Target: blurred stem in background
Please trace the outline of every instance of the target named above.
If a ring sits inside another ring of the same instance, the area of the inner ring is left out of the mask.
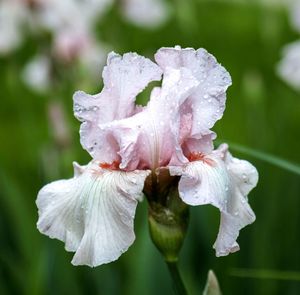
[[[271,154],[245,146],[235,143],[229,142],[226,140],[217,140],[218,145],[219,144],[224,141],[228,143],[229,143],[231,149],[238,152],[245,154],[263,161],[275,166],[280,167],[280,168],[296,174],[300,175],[300,165],[286,160]]]

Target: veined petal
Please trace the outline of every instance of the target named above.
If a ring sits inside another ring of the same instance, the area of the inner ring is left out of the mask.
[[[231,84],[231,77],[224,67],[219,64],[213,55],[209,54],[205,49],[201,49],[195,50],[191,48],[181,49],[178,45],[174,48],[162,48],[155,54],[155,60],[164,71],[168,67],[176,68],[185,67],[191,70],[193,74],[198,81],[199,85],[186,101],[182,109],[183,114],[188,113],[192,114],[193,119],[190,137],[199,139],[202,136],[210,133],[210,128],[212,128],[216,121],[222,117],[225,108],[226,94],[226,90]]]
[[[216,134],[213,132],[211,132],[207,134],[199,137],[191,138],[185,138],[183,141],[182,147],[184,154],[188,156],[196,152],[200,152],[206,154],[208,154],[212,152],[214,147],[213,145],[213,141],[216,137]]]
[[[135,101],[136,97],[151,81],[160,80],[161,76],[161,71],[159,67],[148,59],[133,53],[127,53],[122,56],[112,52],[108,55],[107,64],[103,71],[104,88],[101,93],[94,95],[90,95],[78,90],[74,95],[74,113],[76,118],[83,122],[80,129],[81,141],[82,146],[89,151],[89,153],[95,158],[94,147],[95,141],[97,137],[97,126],[115,120],[126,118],[132,115],[136,112],[135,105]]]
[[[190,163],[184,167],[170,167],[170,175],[181,175],[179,186],[179,192],[180,196],[185,203],[192,205],[198,205],[211,204],[218,208],[221,212],[221,222],[218,236],[214,246],[217,256],[223,256],[240,249],[236,241],[241,229],[255,220],[255,215],[248,203],[247,194],[256,186],[258,179],[258,174],[256,169],[249,162],[233,158],[229,152],[227,145],[221,145],[217,150],[208,155],[203,155],[202,159]]]
[[[226,169],[225,163],[219,157],[203,156],[203,160],[194,161],[184,166],[173,166],[169,167],[171,175],[182,175],[179,184],[179,190],[180,196],[185,203],[191,205],[200,205],[211,204],[221,209],[225,208],[229,193],[229,182],[230,184],[229,176]]]
[[[118,159],[121,163],[120,167],[123,169],[135,170],[133,169],[154,169],[161,166],[167,165],[172,157],[184,157],[180,144],[180,119],[179,112],[180,106],[185,99],[198,84],[188,69],[171,69],[164,74],[162,87],[153,89],[149,103],[141,112],[129,118],[100,125],[97,133],[96,148],[94,155],[96,159],[103,161],[102,157],[110,157],[104,162],[111,162]],[[119,158],[113,158],[113,154],[117,154]]]
[[[239,230],[255,221],[255,215],[248,202],[248,198],[247,196],[252,189],[257,185],[258,179],[258,173],[255,167],[246,161],[235,158],[228,152],[228,145],[221,145],[218,150],[223,152],[225,164],[230,178],[229,190],[230,192],[226,212],[222,212],[220,230],[216,241],[214,245],[218,256],[224,256],[232,252],[238,251],[239,247],[236,241],[239,234]]]
[[[116,260],[133,242],[135,238],[133,227],[133,222],[137,201],[141,198],[145,179],[150,171],[132,171],[134,172],[113,171],[100,168],[98,162],[92,162],[86,166],[80,166],[75,163],[75,175],[72,179],[55,181],[43,187],[38,194],[37,203],[39,211],[39,218],[37,226],[40,231],[52,238],[56,238],[65,242],[65,247],[67,251],[72,251],[76,252],[71,263],[75,265],[87,265],[93,267]]]

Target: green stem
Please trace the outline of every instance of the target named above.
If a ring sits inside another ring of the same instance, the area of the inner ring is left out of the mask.
[[[168,267],[168,269],[172,278],[174,289],[176,294],[179,295],[186,295],[188,294],[185,287],[182,279],[180,275],[178,267],[177,262],[170,262],[166,261],[166,263]]]

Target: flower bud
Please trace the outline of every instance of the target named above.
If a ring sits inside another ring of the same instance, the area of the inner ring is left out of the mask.
[[[149,213],[148,217],[150,234],[153,242],[164,257],[167,262],[174,262],[178,260],[178,256],[184,240],[188,225],[189,210],[187,205],[183,203],[179,197],[177,187],[173,188],[167,196],[165,204],[154,202],[149,203]]]
[[[203,294],[204,295],[219,295],[223,294],[221,292],[217,278],[215,274],[212,270],[209,270],[206,285]]]

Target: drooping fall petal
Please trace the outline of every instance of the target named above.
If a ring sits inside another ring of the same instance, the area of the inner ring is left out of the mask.
[[[135,238],[133,227],[133,222],[137,201],[142,198],[142,190],[144,185],[144,181],[149,172],[147,171],[138,171],[128,172],[113,170],[109,170],[100,168],[97,162],[92,162],[86,166],[74,165],[74,177],[67,180],[61,180],[53,182],[43,187],[38,194],[37,203],[39,211],[39,219],[37,225],[40,231],[52,238],[56,238],[65,242],[66,250],[76,252],[71,262],[75,265],[87,265],[93,267],[116,260],[133,242]]]
[[[179,192],[180,196],[184,202],[190,205],[200,205],[211,204],[216,207],[221,211],[221,222],[218,236],[214,246],[217,256],[223,256],[240,249],[236,241],[241,229],[255,220],[255,215],[248,203],[247,194],[256,186],[258,179],[258,174],[254,166],[246,161],[233,158],[229,152],[227,145],[221,145],[218,149],[210,154],[201,156],[198,160],[192,162],[182,167],[170,167],[170,171],[171,175],[181,175],[179,186]]]

